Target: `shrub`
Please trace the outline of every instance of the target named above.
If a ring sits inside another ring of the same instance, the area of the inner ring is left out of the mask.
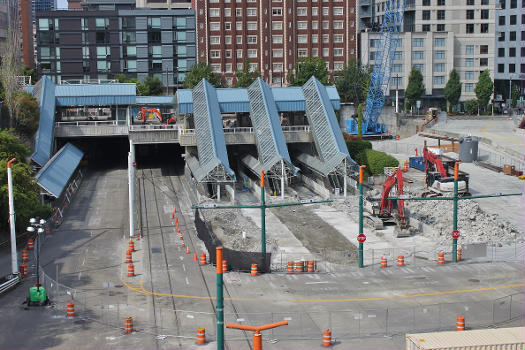
[[[465,101],[464,106],[467,114],[468,114],[472,115],[477,114],[478,108],[478,101],[475,99],[472,99]]]
[[[377,151],[370,148],[367,148],[356,154],[353,158],[358,164],[362,165],[366,165],[365,171],[368,175],[383,174],[384,172],[384,167],[395,167],[399,165],[398,160],[391,156],[383,152]]]
[[[372,145],[370,141],[366,140],[358,139],[354,140],[352,140],[346,141],[346,144],[351,157],[355,160],[356,155],[366,149],[372,149]]]

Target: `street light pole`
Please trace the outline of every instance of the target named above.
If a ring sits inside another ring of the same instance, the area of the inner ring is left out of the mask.
[[[265,201],[265,178],[264,171],[261,171],[261,178],[260,183],[261,187],[260,191],[261,191],[260,197],[261,211],[261,252],[263,255],[266,254],[266,250],[265,225],[265,212],[266,208]]]
[[[359,169],[359,235],[363,234],[363,171],[366,166],[365,165],[361,165]],[[364,260],[363,256],[364,252],[364,244],[363,242],[359,242],[359,267],[362,268],[364,267]]]
[[[453,231],[457,231],[458,204],[458,180],[459,166],[460,162],[456,162],[454,168],[454,184],[453,217]],[[457,238],[453,238],[452,255],[452,260],[454,263],[457,262],[457,243],[458,239]]]
[[[216,247],[216,290],[216,311],[217,333],[217,350],[224,350],[224,315],[223,292],[223,266],[222,262],[223,258],[223,247]]]
[[[399,113],[398,102],[398,92],[399,78],[399,74],[396,74],[396,94],[395,111],[397,113]]]
[[[15,214],[14,201],[13,185],[11,164],[17,159],[13,158],[7,162],[7,168],[8,186],[9,208],[10,234],[11,246],[11,256],[12,274],[17,276],[18,272],[17,249],[16,244]]]

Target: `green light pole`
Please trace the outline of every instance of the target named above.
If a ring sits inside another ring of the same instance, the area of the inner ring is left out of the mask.
[[[261,192],[260,196],[261,210],[261,252],[262,254],[266,254],[266,239],[265,218],[266,205],[265,200],[265,178],[264,171],[261,171],[260,182],[261,188],[260,192]],[[284,191],[284,188],[281,190]]]
[[[224,314],[223,291],[223,272],[222,268],[223,252],[223,247],[216,247],[216,306],[217,340],[217,350],[224,350]]]
[[[454,168],[454,184],[453,217],[453,233],[452,256],[452,260],[455,264],[457,261],[457,242],[458,240],[455,235],[458,233],[457,230],[458,205],[458,178],[459,166],[460,162],[456,162]]]
[[[365,165],[361,165],[359,169],[359,237],[363,237],[363,182],[363,171],[366,166]],[[359,267],[362,268],[364,267],[364,260],[363,256],[364,252],[364,240],[363,242],[359,241]]]

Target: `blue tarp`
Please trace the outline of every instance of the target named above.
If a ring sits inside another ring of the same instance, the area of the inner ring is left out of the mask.
[[[54,155],[36,175],[37,183],[47,192],[57,198],[61,195],[80,162],[83,156],[83,152],[68,142],[62,149]]]

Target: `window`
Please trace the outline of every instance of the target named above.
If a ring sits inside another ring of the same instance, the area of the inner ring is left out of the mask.
[[[230,36],[225,36],[224,38],[225,44],[230,45],[232,42],[232,37]]]
[[[151,43],[161,43],[161,32],[159,31],[149,31],[148,34],[148,42]]]
[[[487,23],[482,23],[480,26],[480,32],[483,33],[488,33],[489,31],[489,24]]]
[[[236,66],[236,70],[242,70],[243,68],[243,63],[237,63]]]
[[[236,24],[236,30],[242,30],[243,24],[243,22],[238,22],[234,23]]]
[[[220,72],[221,68],[221,65],[219,64],[211,64],[210,67],[213,72]]]
[[[174,32],[176,36],[176,40],[182,42],[187,41],[187,32],[181,31],[177,32]]]
[[[324,16],[328,16],[329,14],[329,8],[327,7],[323,7],[322,10],[322,15]]]
[[[506,0],[499,0],[499,4],[501,8],[501,9],[505,9],[506,7]]]
[[[434,76],[433,79],[433,84],[436,85],[444,85],[445,83],[445,77],[443,76]]]
[[[520,71],[521,73],[525,73],[525,64],[520,64]]]
[[[325,29],[329,29],[329,21],[323,21],[322,24],[322,28]]]
[[[258,64],[256,63],[250,63],[249,66],[249,70],[250,72],[254,72],[258,70]]]
[[[333,42],[336,43],[342,43],[343,41],[343,35],[341,34],[334,34],[333,38]]]
[[[438,64],[434,64],[434,72],[445,72],[445,64],[443,63],[436,63]]]
[[[522,24],[525,24],[525,14],[522,14],[521,21]]]
[[[282,44],[283,42],[283,36],[281,35],[273,35],[272,38],[272,43],[277,44]]]
[[[97,61],[97,70],[100,72],[105,72],[109,70],[110,68],[110,62],[104,61]]]
[[[513,8],[517,8],[517,0],[510,0],[510,6],[511,10]]]
[[[311,22],[312,24],[312,28],[313,30],[317,30],[318,28],[318,26],[319,22],[317,21],[313,21]]]
[[[395,60],[402,60],[402,51],[395,51],[393,58]]]
[[[516,57],[516,48],[512,47],[513,48],[509,48],[509,57]]]
[[[488,58],[480,58],[480,66],[484,67],[488,66]]]
[[[445,38],[435,38],[434,41],[434,46],[437,47],[441,47],[445,46]]]
[[[474,65],[474,59],[472,58],[466,58],[465,61],[465,66],[468,67],[473,67]]]
[[[474,80],[474,72],[472,71],[466,71],[465,74],[465,80]]]
[[[257,30],[257,22],[248,22],[247,25],[247,30]]]
[[[520,49],[521,55],[521,57],[525,57],[525,47],[523,47]]]
[[[335,16],[339,16],[343,15],[343,8],[341,7],[334,7],[333,10],[333,15]]]
[[[508,68],[509,73],[515,73],[515,64],[510,64],[509,63]]]
[[[466,45],[465,50],[465,54],[469,55],[473,55],[474,53],[474,45]]]
[[[224,16],[227,17],[231,17],[231,9],[229,8],[225,8],[224,11]]]
[[[110,52],[110,48],[108,47],[102,46],[104,47],[98,47],[96,48],[97,58],[100,59],[106,59],[108,55],[109,57]]]
[[[445,10],[438,10],[437,13],[437,20],[444,20],[445,18]]]
[[[308,50],[306,49],[298,49],[298,57],[307,57],[308,53]]]
[[[482,9],[481,12],[481,19],[489,19],[489,10],[487,9]]]
[[[473,10],[467,10],[466,13],[466,18],[467,20],[471,20],[475,18],[474,17],[475,11]]]
[[[316,43],[318,43],[318,36],[317,34],[313,34],[311,37],[311,42],[315,44]]]
[[[324,57],[328,57],[329,55],[329,49],[327,48],[323,48],[322,51],[322,56]]]
[[[226,22],[224,23],[225,27],[225,30],[231,30],[231,22]]]
[[[469,23],[467,24],[466,25],[466,33],[474,33],[474,24]]]
[[[424,51],[414,51],[413,54],[413,59],[416,60],[420,60],[424,59]]]
[[[212,17],[220,17],[220,9],[218,8],[212,8],[210,9],[209,10],[209,16]]]
[[[498,57],[505,57],[505,49],[503,48],[499,48],[498,51]]]
[[[247,43],[250,44],[256,44],[257,42],[257,36],[248,36],[247,39]]]
[[[517,16],[515,15],[511,15],[509,18],[509,24],[512,25],[516,25],[517,21]]]
[[[185,46],[180,45],[178,46],[177,47],[177,55],[182,57],[187,55],[187,47]]]
[[[136,72],[137,70],[137,61],[135,60],[127,60],[126,62],[125,60],[125,65],[124,69],[128,71],[126,72]]]
[[[283,70],[283,64],[281,63],[274,63],[272,66],[272,70],[275,72],[282,72]]]
[[[247,8],[247,16],[257,16],[257,9],[255,8]]]
[[[153,57],[158,58],[158,57],[162,57],[162,47],[160,46],[150,46],[149,50],[149,54]]]
[[[333,24],[333,29],[343,29],[343,21],[334,21]]]
[[[414,38],[412,41],[412,46],[415,47],[423,47],[424,45],[424,39],[422,38]]]
[[[251,58],[256,58],[257,56],[257,49],[248,49],[247,52],[248,57]]]
[[[210,44],[220,44],[220,37],[218,36],[211,36],[210,39]],[[181,33],[183,33],[182,31]]]
[[[343,49],[341,48],[334,48],[333,51],[334,52],[333,55],[337,57],[343,56]]]
[[[272,52],[272,56],[278,58],[283,57],[283,50],[281,49],[273,49]]]
[[[238,35],[240,36],[236,36],[236,44],[240,45],[241,43],[242,45],[242,36]]]
[[[422,26],[422,30],[423,32],[427,32],[431,30],[431,28],[430,24],[423,24]]]
[[[438,6],[445,6],[445,0],[438,0],[437,3]]]
[[[505,32],[501,31],[503,32],[500,32],[500,34],[498,38],[498,41],[501,42],[505,41]]]
[[[437,59],[445,59],[445,51],[439,50],[434,52],[434,58]]]
[[[467,0],[467,5],[469,6],[473,6],[475,2],[474,0]]]
[[[425,71],[424,70],[424,65],[422,64],[415,64],[413,65],[414,69],[419,70],[421,72]]]
[[[220,23],[218,22],[210,22],[210,31],[219,31],[220,29]]]
[[[306,16],[307,14],[307,8],[303,7],[299,7],[297,10],[297,16]]]
[[[272,15],[277,16],[282,16],[282,8],[272,8]]]
[[[50,19],[44,18],[39,18],[38,21],[39,26],[39,30],[43,31],[47,31],[48,30],[53,29]]]
[[[437,28],[436,28],[437,30],[435,31],[440,32],[444,32],[445,30],[445,24],[437,24]]]
[[[220,58],[220,50],[210,50],[210,57],[213,58]]]
[[[311,52],[311,56],[314,57],[318,57],[318,49],[316,48],[312,48]]]
[[[322,42],[325,43],[329,43],[329,34],[323,34],[322,37]]]
[[[499,16],[499,18],[498,22],[500,26],[501,26],[505,25],[505,21],[506,23],[505,18],[507,17],[503,16]]]
[[[232,56],[232,51],[230,50],[226,50],[224,51],[225,53],[225,57],[227,58],[231,58]]]
[[[242,58],[243,56],[243,51],[241,49],[237,49],[239,50],[236,50],[236,57],[238,58]]]
[[[488,54],[488,45],[480,45],[480,54]]]
[[[525,31],[521,31],[521,40],[524,41],[525,41]]]
[[[90,55],[89,47],[82,47],[83,58],[85,59],[89,59]],[[133,48],[135,47],[128,47],[128,49]],[[136,50],[135,51],[136,53]],[[128,54],[129,56],[129,53]]]
[[[489,5],[489,0],[481,0],[481,5]]]
[[[301,30],[306,29],[307,29],[307,22],[297,22],[297,29]]]
[[[177,17],[176,20],[176,28],[181,29],[185,29],[187,24],[186,17]]]
[[[429,10],[423,10],[422,15],[422,19],[425,20],[430,20],[431,16],[431,11]]]
[[[303,43],[303,44],[308,42],[307,35],[298,35],[297,40],[298,43]]]
[[[392,72],[397,73],[401,73],[402,71],[402,66],[403,68],[402,64],[393,64],[392,67]]]
[[[236,15],[236,17],[242,17],[242,10],[241,8],[237,8],[235,11]]]
[[[282,28],[283,22],[272,22],[272,30],[282,30]]]
[[[516,33],[515,31],[511,31],[510,33],[509,31],[509,41],[516,41]]]
[[[376,51],[370,51],[369,54],[369,60],[371,61],[375,60],[375,57]]]
[[[465,92],[473,92],[474,88],[474,83],[466,83],[464,84],[465,88]]]
[[[97,18],[96,17],[95,22],[96,29],[107,29],[107,27],[109,23],[109,19],[107,18]]]
[[[423,0],[422,6],[431,6],[431,1],[429,0]]]
[[[344,67],[344,63],[342,62],[334,62],[334,71],[342,71]]]

